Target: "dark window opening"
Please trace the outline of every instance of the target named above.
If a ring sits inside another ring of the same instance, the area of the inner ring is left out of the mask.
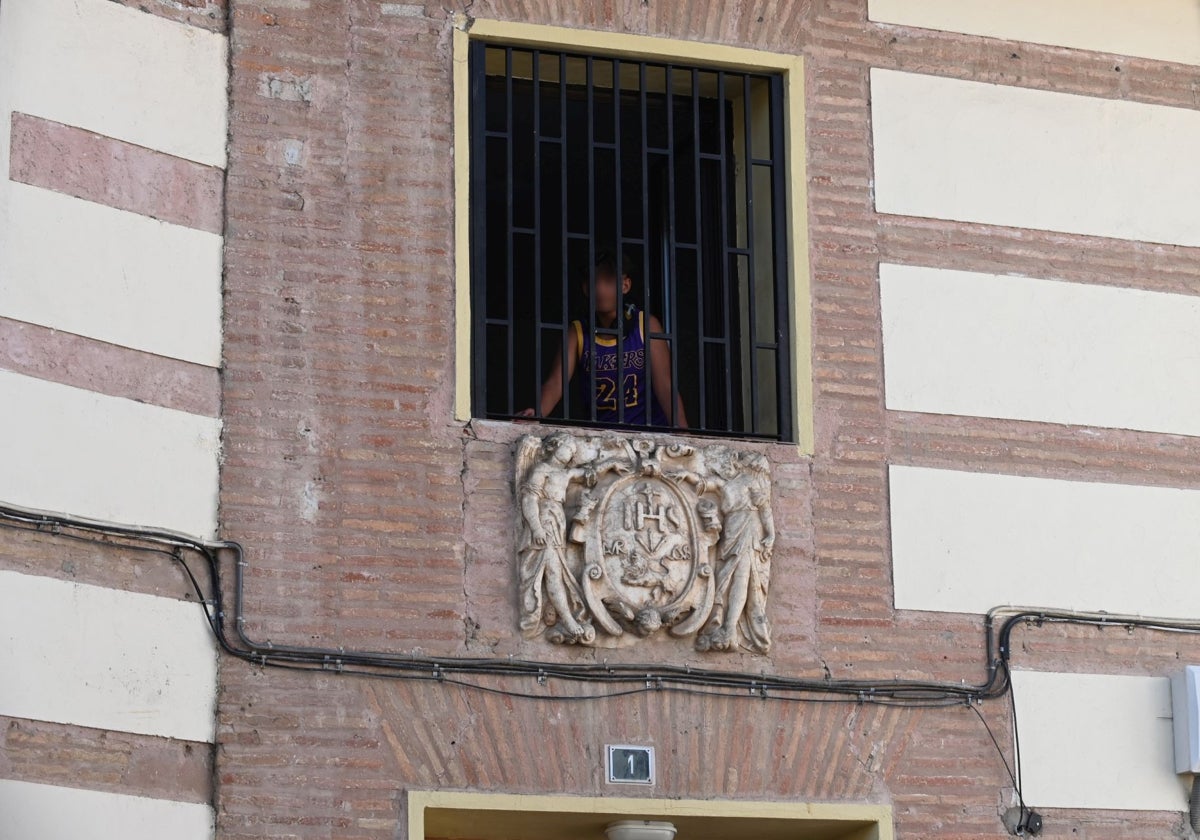
[[[782,80],[779,76],[497,46],[476,42],[471,46],[471,206],[473,414],[498,419],[530,417],[554,423],[672,430],[792,440],[784,187]]]

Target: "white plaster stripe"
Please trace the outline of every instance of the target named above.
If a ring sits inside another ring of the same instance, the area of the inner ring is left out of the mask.
[[[200,605],[179,600],[0,570],[0,664],[6,679],[0,682],[0,715],[203,742],[213,742],[217,660],[216,649]]]
[[[880,269],[886,401],[890,409],[1107,427],[1200,436],[1200,297],[1018,277],[881,263]]]
[[[1187,809],[1186,779],[1174,773],[1170,689],[1167,677],[1157,677],[1016,671],[1012,673],[1021,748],[1021,766],[1026,804],[1035,807],[1098,809],[1183,811]]]
[[[5,134],[8,130],[8,111],[17,110],[213,166],[225,165],[227,97],[227,39],[221,35],[104,0],[4,0],[0,30],[0,85],[7,89],[7,102],[0,109]]]
[[[1200,65],[1200,4],[1192,0],[1059,0],[1006,0],[1002,3],[995,0],[869,0],[869,18],[874,21],[1160,60]]]
[[[5,779],[0,782],[0,840],[78,840],[83,837],[104,840],[208,840],[214,833],[213,811],[209,805],[173,801]]]
[[[876,207],[878,212],[1200,247],[1200,155],[1200,111],[884,70],[871,70]]]
[[[172,529],[207,538],[214,533],[216,525],[220,420],[101,394],[0,370],[0,438],[6,442],[0,477],[0,500],[28,507],[62,512],[102,520]]]
[[[901,609],[983,614],[998,605],[1022,605],[1200,619],[1200,602],[1195,598],[1196,565],[1200,552],[1200,490],[1094,483],[891,465],[890,470],[891,535],[895,607]]]
[[[165,222],[33,186],[8,181],[7,200],[0,195],[0,315],[210,367],[219,367],[221,355],[221,288],[222,238],[215,234]]]

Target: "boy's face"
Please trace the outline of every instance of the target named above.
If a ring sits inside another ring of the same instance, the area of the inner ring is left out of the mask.
[[[595,279],[595,308],[597,312],[611,313],[616,311],[618,303],[618,298],[616,276],[613,272],[598,270]],[[622,279],[622,294],[629,294],[632,285],[630,276],[626,275]],[[585,283],[583,291],[586,297],[590,291]]]

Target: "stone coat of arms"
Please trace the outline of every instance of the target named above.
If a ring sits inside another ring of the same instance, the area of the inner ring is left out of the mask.
[[[740,645],[765,654],[771,642],[766,605],[774,540],[769,463],[762,454],[736,451],[721,445],[699,447],[644,438],[582,437],[559,431],[544,438],[527,436],[519,442],[516,464],[520,626],[527,638],[543,634],[552,643],[612,646],[630,638],[646,637],[661,630],[678,637],[693,636],[698,650],[731,650]]]

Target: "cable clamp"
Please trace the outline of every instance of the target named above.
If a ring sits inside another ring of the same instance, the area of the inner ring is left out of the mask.
[[[547,683],[548,676],[545,670],[539,667],[536,679],[538,684],[541,686],[545,686]]]

